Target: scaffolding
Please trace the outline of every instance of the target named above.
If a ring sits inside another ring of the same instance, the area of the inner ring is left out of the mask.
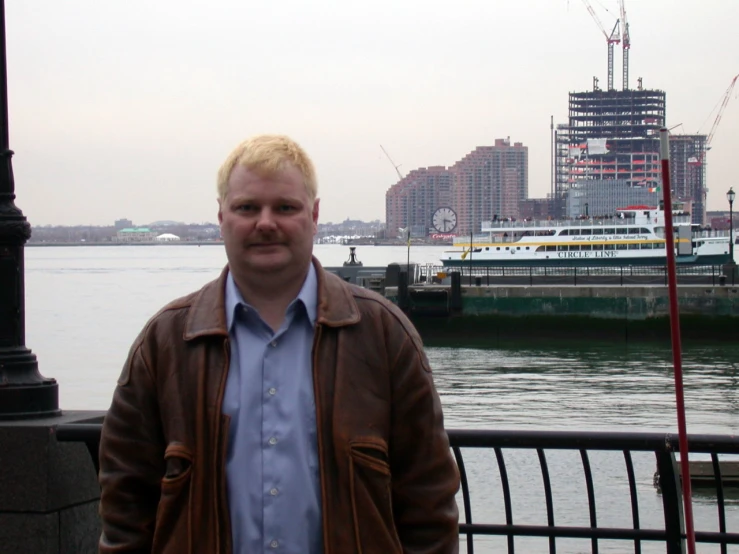
[[[555,196],[554,200],[555,216],[566,217],[572,205],[568,203],[569,191],[585,180],[590,185],[594,181],[611,181],[623,183],[630,187],[648,189],[658,187],[660,183],[659,131],[665,124],[665,92],[658,90],[601,90],[595,85],[593,91],[569,93],[569,123],[558,125],[555,134]]]

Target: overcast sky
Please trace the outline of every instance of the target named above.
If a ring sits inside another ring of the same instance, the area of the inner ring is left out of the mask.
[[[384,197],[398,176],[379,146],[384,145],[403,174],[418,166],[451,165],[476,147],[506,137],[529,146],[529,196],[543,198],[550,189],[550,114],[559,122],[566,122],[568,92],[591,90],[593,75],[606,87],[606,41],[581,0],[372,0],[250,1],[240,0],[6,0],[10,127],[18,205],[32,224],[111,224],[117,218],[131,218],[137,225],[165,219],[193,222],[216,221],[215,173],[222,160],[240,140],[257,133],[286,133],[302,144],[314,160],[318,171],[322,223],[350,218],[384,220]],[[683,125],[672,132],[709,132],[720,101],[739,68],[739,0],[626,0],[631,36],[631,86],[641,75],[645,87],[667,91],[667,126]],[[708,209],[728,209],[724,193],[732,185],[738,188],[739,116],[738,84],[729,102],[708,156]],[[610,29],[619,13],[617,0],[590,0],[604,25]],[[616,88],[621,88],[621,49],[616,50]]]

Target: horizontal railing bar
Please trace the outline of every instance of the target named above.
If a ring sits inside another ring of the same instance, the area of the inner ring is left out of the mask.
[[[695,531],[696,541],[703,543],[708,543],[719,544],[723,543],[730,544],[739,544],[739,533],[733,533],[725,532],[727,533],[703,531]]]
[[[603,528],[559,526],[515,525],[491,524],[459,524],[460,534],[471,533],[478,535],[507,535],[567,538],[580,538],[587,539],[591,538],[606,539],[640,540],[663,541],[667,538],[665,530],[651,529]]]
[[[574,449],[652,451],[679,451],[679,438],[677,434],[615,432],[599,431],[575,431],[503,430],[484,430],[450,429],[448,433],[450,441],[453,446],[472,448],[502,447],[507,448],[541,448],[569,450]],[[709,453],[713,452],[728,453],[739,453],[739,437],[732,435],[708,435],[690,434],[688,438],[690,452]]]
[[[527,448],[613,450],[654,451],[679,451],[679,440],[677,434],[661,433],[590,431],[495,430],[451,429],[447,431],[452,446],[471,448],[503,447],[508,448]],[[718,452],[727,454],[732,453],[739,453],[739,436],[731,435],[690,434],[688,438],[690,451],[702,453]],[[91,424],[61,424],[56,427],[57,440],[68,441],[99,440],[102,424]]]

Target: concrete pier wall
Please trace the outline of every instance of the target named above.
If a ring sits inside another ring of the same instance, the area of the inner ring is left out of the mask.
[[[484,338],[489,341],[533,338],[574,339],[589,338],[611,340],[648,340],[669,338],[669,299],[667,286],[564,286],[560,287],[496,286],[461,286],[458,293],[461,309],[453,310],[454,290],[451,286],[424,285],[410,287],[405,304],[399,297],[397,288],[386,288],[386,297],[404,307],[425,338],[446,337]],[[739,338],[739,288],[720,286],[679,286],[678,291],[681,333],[686,339],[726,340]]]

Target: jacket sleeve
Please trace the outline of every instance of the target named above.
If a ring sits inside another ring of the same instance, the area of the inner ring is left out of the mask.
[[[444,428],[441,403],[433,382],[431,371],[418,334],[406,319],[403,332],[396,334],[405,338],[391,367],[393,395],[392,435],[390,445],[390,458],[392,477],[393,509],[395,523],[404,552],[416,554],[440,554],[457,553],[459,545],[458,522],[459,515],[455,498],[460,482],[458,469],[451,453],[448,437]]]
[[[147,554],[151,552],[156,515],[160,494],[160,483],[165,471],[163,455],[164,450],[155,382],[141,352],[140,339],[136,339],[117,384],[111,406],[105,418],[102,430],[100,449],[100,468],[99,479],[101,487],[100,513],[102,521],[102,533],[99,545],[99,554]]]

